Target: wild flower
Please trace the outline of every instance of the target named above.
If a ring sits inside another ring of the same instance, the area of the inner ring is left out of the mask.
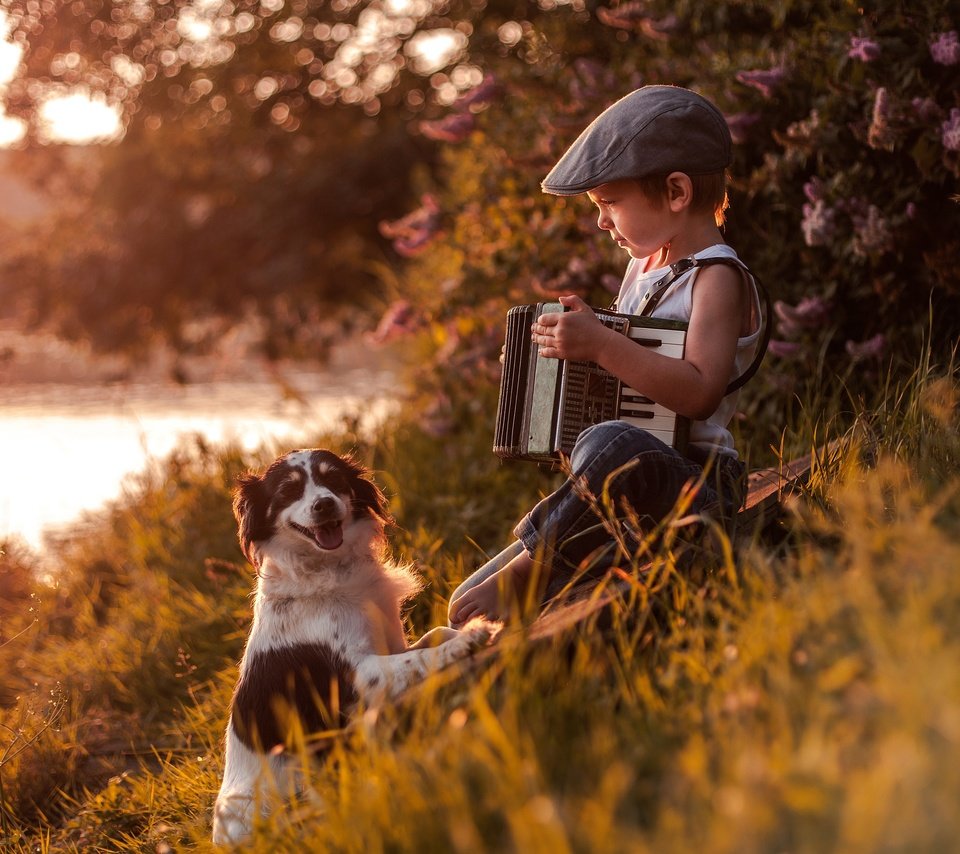
[[[802,208],[803,216],[801,223],[801,228],[807,246],[813,246],[828,245],[836,233],[836,211],[827,205],[821,198],[812,203],[805,203]]]
[[[465,111],[485,106],[495,99],[500,92],[500,88],[496,81],[494,75],[487,73],[480,84],[467,91],[456,100],[453,106],[458,111]]]
[[[782,301],[775,301],[773,308],[778,320],[777,329],[780,334],[789,337],[794,336],[804,329],[814,329],[822,325],[829,315],[830,309],[830,303],[822,297],[818,296],[804,298],[794,306],[788,304]]]
[[[597,19],[606,26],[622,29],[633,29],[639,21],[647,17],[646,3],[641,0],[631,0],[631,2],[621,3],[613,8],[599,6],[596,11]]]
[[[366,336],[369,342],[376,345],[385,345],[415,330],[420,324],[420,318],[411,303],[403,298],[395,301],[386,309],[374,331]]]
[[[877,333],[876,335],[862,342],[855,342],[849,339],[845,343],[845,350],[854,362],[860,362],[872,359],[878,359],[883,355],[886,345],[886,339],[884,333]]]
[[[394,250],[403,257],[412,257],[425,250],[439,232],[441,216],[440,206],[432,194],[424,194],[421,199],[421,207],[415,210],[398,220],[392,221],[381,221],[378,226],[380,234],[393,242]]]
[[[850,41],[850,47],[847,54],[847,57],[865,62],[870,62],[878,58],[881,52],[878,44],[870,38],[853,36]]]
[[[800,343],[774,339],[770,339],[768,346],[768,352],[775,357],[786,359],[794,359],[799,357],[802,353],[803,348]]]
[[[821,124],[818,111],[814,108],[806,118],[797,121],[790,124],[783,135],[776,135],[779,142],[785,146],[788,158],[793,158],[798,154],[810,149],[814,141]]]
[[[642,0],[631,0],[614,7],[598,7],[596,11],[597,19],[603,24],[613,28],[631,30],[638,30],[648,37],[659,40],[665,40],[671,31],[677,27],[678,19],[675,15],[669,14],[659,20],[650,16],[647,7],[647,3]]]
[[[960,41],[958,41],[958,34],[955,30],[936,34],[930,43],[929,48],[932,59],[937,63],[943,65],[954,65],[960,62]]]
[[[468,112],[455,112],[441,119],[421,121],[418,126],[420,133],[432,140],[441,142],[458,143],[467,139],[474,128],[476,121],[472,113]]]
[[[948,119],[942,123],[942,130],[941,139],[944,148],[951,151],[960,151],[960,108],[951,108],[950,114]]]
[[[869,205],[863,213],[856,212],[852,214],[854,229],[853,252],[861,257],[865,257],[882,253],[890,247],[892,239],[888,224],[875,205]]]
[[[819,177],[813,176],[810,180],[803,185],[803,191],[807,199],[813,203],[824,200],[826,196],[826,185]]]
[[[725,116],[726,122],[730,132],[732,140],[734,144],[745,144],[749,138],[748,131],[760,118],[760,114],[753,112],[740,112],[742,113],[729,114]]]
[[[890,123],[890,100],[886,87],[878,87],[875,93],[871,124],[868,131],[868,145],[873,149],[892,150],[895,142],[895,136]]]
[[[770,98],[777,87],[782,83],[786,76],[786,71],[782,65],[768,69],[742,70],[737,72],[735,76],[737,81],[756,89],[766,98]]]

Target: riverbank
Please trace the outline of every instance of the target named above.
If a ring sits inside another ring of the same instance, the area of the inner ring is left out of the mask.
[[[10,329],[0,329],[0,533],[0,537],[19,536],[35,549],[42,548],[45,531],[71,525],[83,511],[93,510],[119,494],[125,477],[142,470],[150,460],[165,456],[187,435],[196,435],[211,443],[234,442],[245,449],[298,444],[319,433],[331,431],[348,418],[364,431],[385,417],[395,396],[396,374],[389,354],[354,339],[333,349],[325,362],[313,365],[229,357],[229,346],[216,356],[180,359],[180,370],[193,378],[189,383],[172,380],[170,358],[160,353],[150,362],[133,365],[118,357],[99,357],[84,347],[44,335],[25,335]]]

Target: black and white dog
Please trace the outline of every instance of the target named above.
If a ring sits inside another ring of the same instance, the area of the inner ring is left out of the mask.
[[[242,549],[257,573],[253,622],[242,660],[227,731],[224,775],[213,813],[213,842],[232,843],[249,835],[255,808],[264,806],[269,792],[295,789],[293,765],[284,749],[298,733],[315,736],[341,728],[357,703],[371,707],[487,643],[494,627],[479,620],[458,631],[441,626],[408,648],[400,611],[402,603],[420,590],[422,584],[410,568],[385,560],[384,525],[389,521],[383,494],[357,462],[325,450],[297,450],[275,461],[262,475],[247,474],[240,479],[234,503]]]

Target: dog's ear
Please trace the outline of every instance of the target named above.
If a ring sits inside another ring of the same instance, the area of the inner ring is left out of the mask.
[[[373,481],[368,470],[351,456],[345,456],[344,460],[350,469],[352,476],[351,489],[353,493],[352,509],[354,518],[361,518],[368,514],[372,514],[387,524],[393,521],[387,509],[387,500],[384,494]]]
[[[254,542],[265,539],[272,533],[267,520],[267,501],[263,486],[263,479],[255,474],[250,473],[237,477],[237,487],[234,492],[233,511],[238,523],[238,537],[242,551],[252,565],[256,565],[252,547]]]
[[[353,491],[354,495],[353,506],[355,516],[359,516],[365,513],[371,513],[386,522],[390,522],[391,518],[387,509],[387,501],[385,496],[375,483],[366,477],[358,477],[354,484]]]

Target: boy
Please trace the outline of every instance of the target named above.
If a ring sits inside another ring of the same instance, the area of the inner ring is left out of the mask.
[[[642,394],[691,420],[690,445],[684,456],[641,429],[621,421],[599,423],[581,433],[570,457],[571,478],[537,505],[515,528],[516,542],[466,580],[451,596],[450,621],[455,627],[478,615],[500,621],[530,596],[558,589],[589,559],[595,567],[613,542],[584,495],[608,492],[618,509],[628,502],[641,520],[654,525],[668,515],[685,484],[698,481],[706,467],[715,476],[703,479],[689,512],[717,511],[729,519],[740,505],[743,469],[726,426],[735,411],[737,393],[726,394],[727,385],[750,363],[759,335],[760,307],[750,272],[722,264],[673,270],[672,283],[657,302],[655,286],[671,278],[671,265],[686,258],[737,257],[719,232],[726,206],[726,169],[730,164],[731,138],[724,118],[713,104],[690,90],[672,86],[646,86],[632,93],[605,110],[576,140],[541,184],[544,192],[565,196],[585,193],[599,210],[598,227],[607,232],[630,256],[616,307],[621,313],[640,314],[648,301],[657,303],[651,315],[689,322],[683,359],[674,359],[648,350],[602,325],[591,309],[576,295],[559,298],[569,311],[542,315],[532,326],[531,336],[543,357],[594,361]]]

